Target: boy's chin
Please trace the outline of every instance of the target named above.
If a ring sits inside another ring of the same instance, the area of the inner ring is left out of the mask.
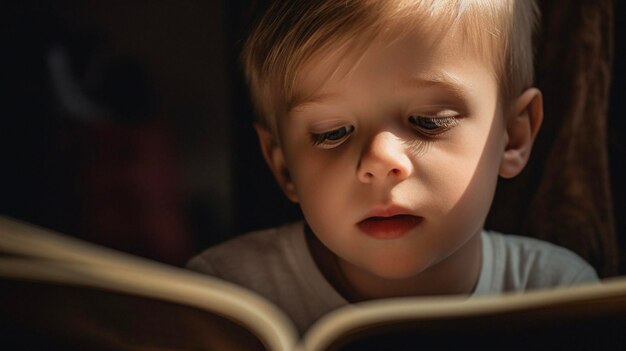
[[[429,263],[415,262],[405,262],[401,263],[397,262],[394,263],[388,263],[379,265],[366,270],[370,273],[370,274],[381,279],[393,281],[408,280],[415,278],[431,267]]]

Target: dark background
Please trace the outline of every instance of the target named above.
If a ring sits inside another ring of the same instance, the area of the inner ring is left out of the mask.
[[[60,0],[56,1],[11,1],[0,4],[1,28],[0,81],[1,121],[0,212],[72,235],[136,254],[177,265],[202,249],[246,231],[271,226],[300,217],[299,210],[281,195],[262,159],[252,125],[252,112],[240,69],[238,57],[242,42],[252,22],[268,1],[240,0],[121,0],[97,1]],[[621,248],[625,247],[624,192],[626,148],[624,121],[624,3],[615,0],[615,60],[609,120],[609,145],[616,225]],[[66,73],[92,108],[77,111],[62,98],[51,67],[52,57],[60,52],[67,58]]]

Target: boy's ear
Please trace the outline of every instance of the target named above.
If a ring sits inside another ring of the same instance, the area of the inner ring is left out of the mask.
[[[295,186],[291,179],[288,169],[286,165],[283,152],[272,133],[265,127],[257,123],[254,124],[259,140],[262,153],[265,160],[282,190],[289,200],[293,202],[298,202]]]
[[[499,175],[505,178],[511,178],[519,174],[525,166],[529,158],[535,138],[541,125],[543,118],[543,104],[541,91],[536,88],[530,88],[525,91],[516,99],[511,115],[507,116],[506,135],[506,145],[500,166]]]

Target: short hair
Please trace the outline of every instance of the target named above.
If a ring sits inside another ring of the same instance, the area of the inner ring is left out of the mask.
[[[253,29],[244,45],[242,56],[245,74],[253,102],[258,114],[258,122],[273,131],[278,117],[288,112],[296,99],[298,75],[303,67],[316,55],[331,49],[337,51],[349,49],[366,51],[367,43],[394,27],[405,31],[420,30],[431,35],[446,35],[452,27],[459,31],[463,43],[471,48],[481,58],[491,60],[496,78],[499,82],[501,96],[505,98],[516,96],[531,85],[534,77],[533,60],[533,34],[540,13],[534,0],[278,0],[273,3]]]

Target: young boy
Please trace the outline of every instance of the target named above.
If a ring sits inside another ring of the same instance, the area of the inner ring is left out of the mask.
[[[537,11],[532,0],[439,1],[433,0],[352,0],[284,1],[274,3],[248,39],[244,52],[246,74],[260,117],[256,127],[265,159],[286,196],[300,205],[307,221],[249,234],[208,250],[192,260],[188,267],[250,288],[274,302],[295,320],[301,332],[324,313],[351,302],[388,297],[452,294],[474,295],[552,287],[598,280],[594,270],[572,252],[537,240],[483,231],[483,225],[493,198],[498,176],[510,178],[522,171],[543,118],[541,91],[532,87],[533,66],[531,38]]]

